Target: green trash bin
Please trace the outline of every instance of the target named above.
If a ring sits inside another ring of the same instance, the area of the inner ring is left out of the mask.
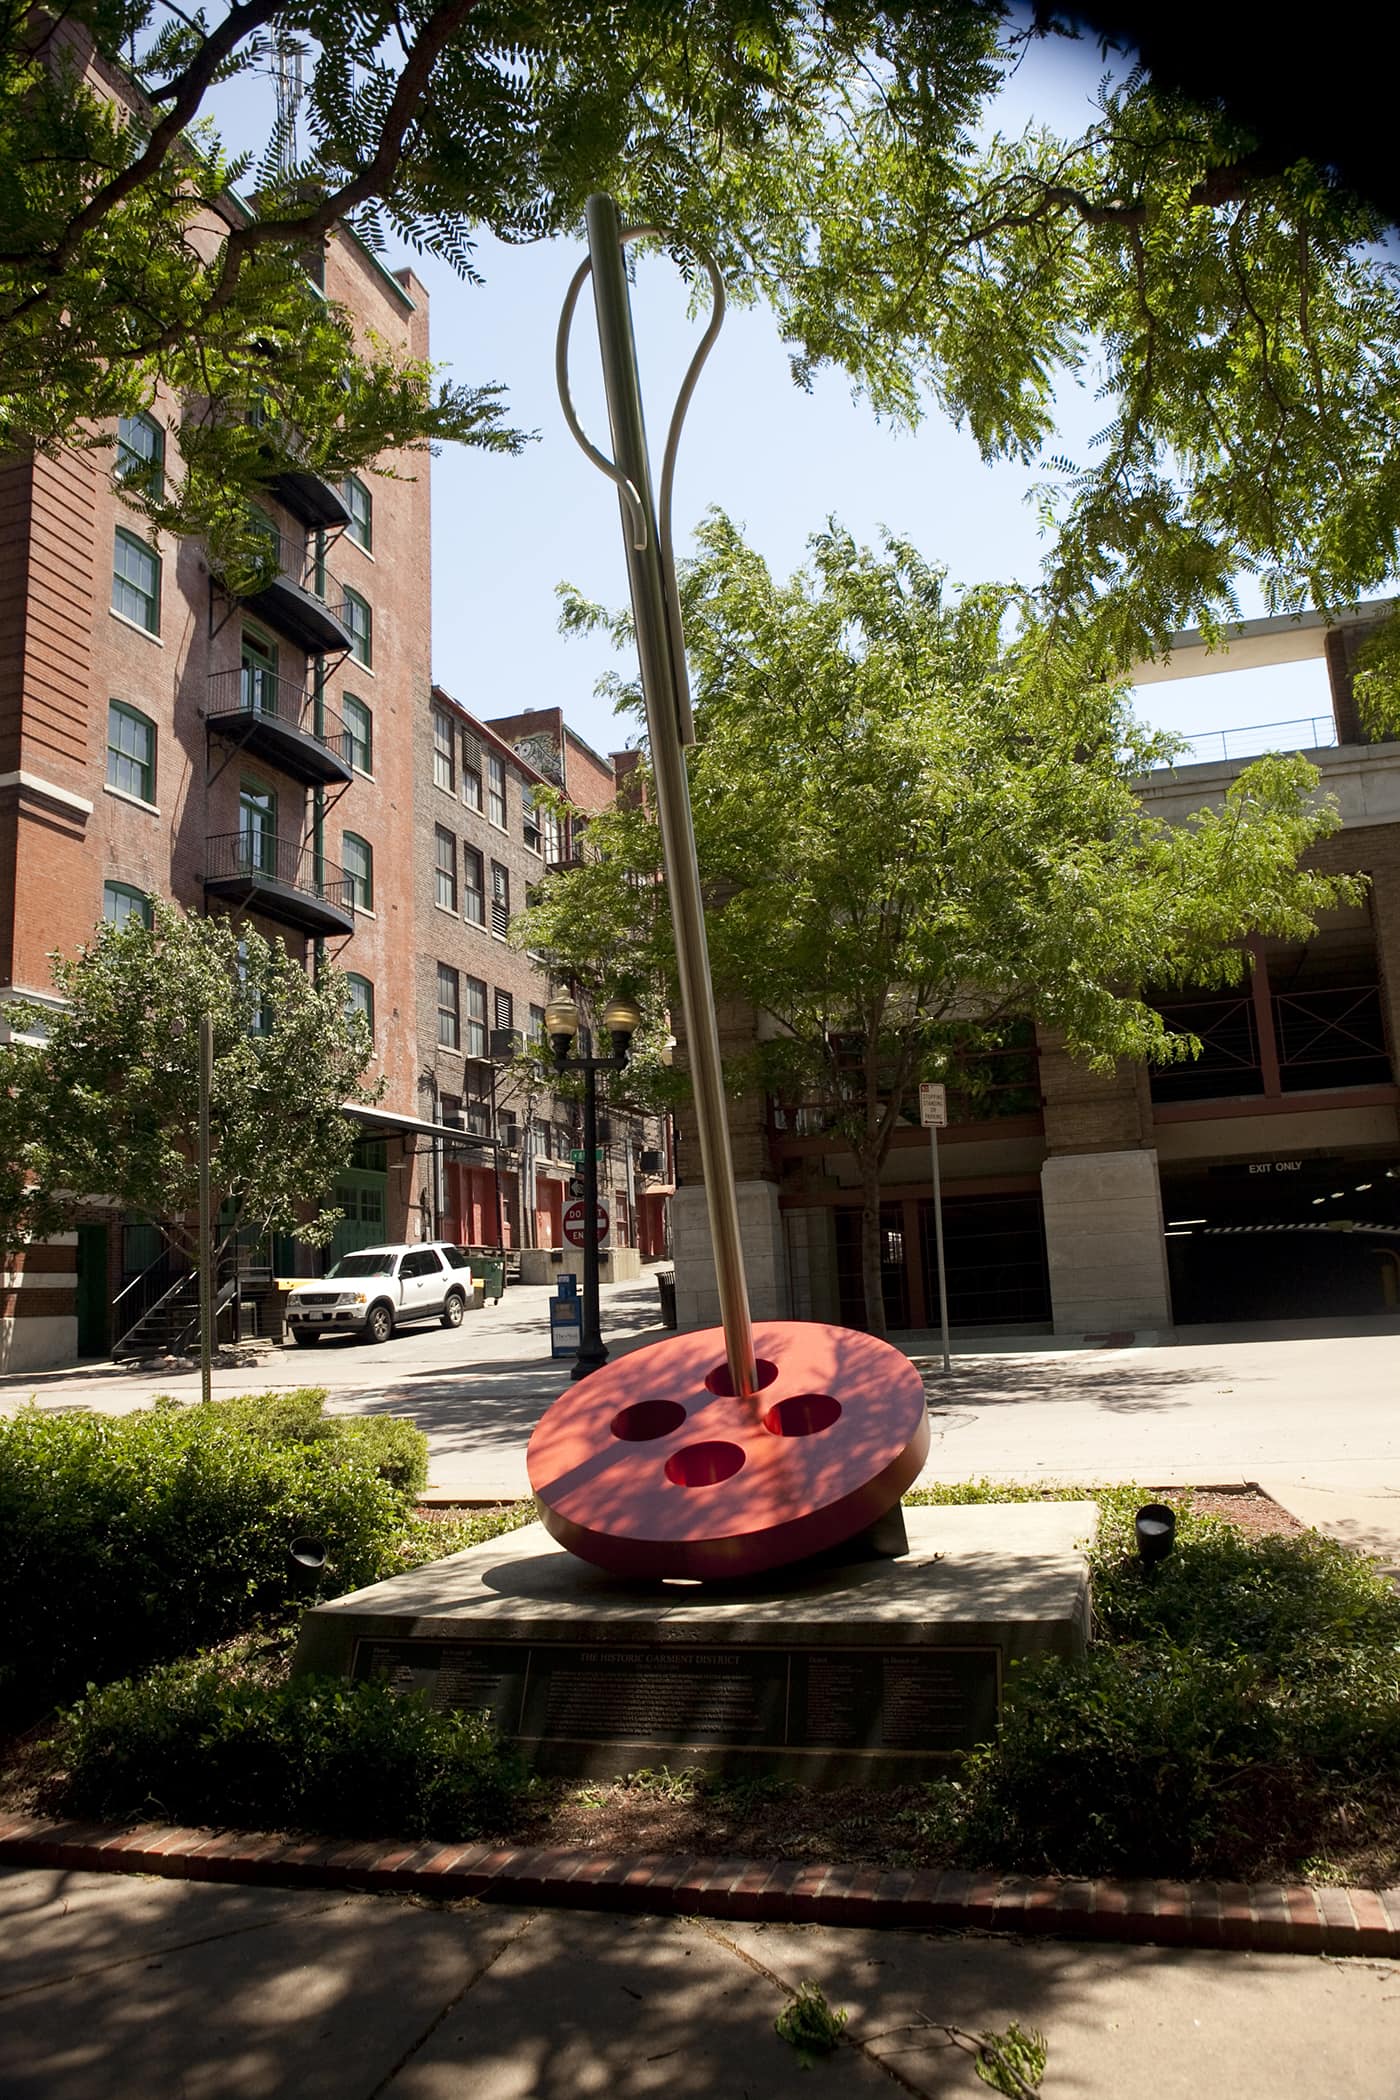
[[[473,1255],[471,1259],[473,1282],[482,1288],[485,1302],[500,1301],[503,1295],[505,1263],[502,1259],[486,1256]]]

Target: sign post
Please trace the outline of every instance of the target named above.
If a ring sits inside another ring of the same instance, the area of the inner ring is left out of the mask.
[[[942,1367],[945,1375],[951,1370],[940,1168],[937,1131],[947,1125],[947,1088],[943,1083],[922,1083],[919,1089],[920,1122],[930,1132],[933,1195],[935,1219],[936,1257],[939,1294],[942,1349]]]

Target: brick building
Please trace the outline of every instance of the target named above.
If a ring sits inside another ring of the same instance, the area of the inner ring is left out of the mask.
[[[549,708],[487,722],[475,717],[439,685],[414,726],[417,793],[413,860],[420,934],[417,1000],[419,1114],[437,1133],[421,1167],[417,1193],[425,1228],[472,1247],[503,1246],[521,1255],[522,1274],[544,1280],[565,1247],[562,1219],[581,1156],[579,1106],[542,1083],[536,1062],[519,1053],[541,1047],[550,982],[540,963],[508,943],[508,925],[545,869],[573,852],[575,826],[613,797],[613,770]],[[600,1121],[599,1191],[611,1214],[612,1274],[635,1269],[618,1250],[634,1249],[651,1228],[639,1181],[645,1134],[637,1117],[604,1109]],[[536,800],[537,788],[563,786],[572,806],[563,816]]]
[[[1221,800],[1250,752],[1302,747],[1341,806],[1343,826],[1316,850],[1317,865],[1370,875],[1365,904],[1328,915],[1306,947],[1256,942],[1252,973],[1234,990],[1172,995],[1162,1010],[1203,1039],[1203,1057],[1184,1065],[1093,1074],[1028,1022],[1009,1032],[973,1108],[953,1100],[951,1126],[940,1134],[950,1323],[965,1330],[1144,1331],[1184,1322],[1331,1314],[1400,1314],[1400,744],[1364,741],[1349,675],[1365,621],[1355,616],[1331,627],[1314,616],[1247,623],[1222,659],[1195,636],[1179,637],[1167,664],[1141,667],[1140,683],[1319,657],[1327,663],[1333,710],[1325,721],[1273,725],[1274,735],[1218,733],[1186,762],[1142,782],[1143,798],[1168,820]],[[853,1162],[803,1109],[750,1096],[730,1104],[731,1127],[754,1314],[861,1321],[860,1198]],[[892,1329],[938,1324],[929,1139],[912,1112],[887,1161],[882,1211],[885,1305]],[[705,1324],[718,1318],[697,1150],[681,1117],[681,1187],[672,1201],[680,1324]],[[720,1016],[726,1052],[753,1040],[754,1016],[734,1011]]]
[[[350,1214],[342,1237],[400,1238],[409,1218],[417,1110],[413,896],[405,841],[413,803],[413,727],[430,691],[429,483],[426,454],[399,462],[400,479],[367,474],[334,488],[310,474],[289,474],[267,487],[264,508],[278,573],[255,597],[234,598],[195,541],[160,541],[123,492],[123,479],[168,472],[178,449],[179,403],[162,397],[122,427],[115,475],[108,454],[12,459],[0,465],[0,997],[51,997],[47,953],[76,950],[99,920],[149,912],[152,898],[241,915],[310,964],[317,947],[351,975],[387,1085],[382,1112],[366,1113],[354,1171],[338,1194]],[[0,1362],[19,1368],[105,1351],[142,1295],[128,1291],[160,1252],[154,1227],[98,1213],[73,1236],[15,1258],[0,1311]],[[420,360],[428,355],[427,295],[410,270],[391,274],[343,228],[326,248],[324,288],[366,332]],[[283,1271],[311,1256],[287,1245],[265,1253]]]

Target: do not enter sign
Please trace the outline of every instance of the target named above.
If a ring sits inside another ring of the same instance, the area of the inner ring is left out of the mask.
[[[574,1201],[564,1209],[562,1224],[563,1235],[571,1246],[582,1248],[587,1242],[587,1205],[582,1201]],[[610,1222],[607,1207],[600,1202],[595,1205],[593,1229],[596,1242],[600,1246],[607,1240]]]

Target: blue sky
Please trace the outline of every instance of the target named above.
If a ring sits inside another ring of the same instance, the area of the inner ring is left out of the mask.
[[[433,463],[434,676],[480,716],[561,704],[581,734],[602,751],[620,747],[636,730],[593,693],[594,680],[617,661],[602,638],[566,639],[557,633],[556,584],[565,579],[607,605],[625,601],[626,584],[615,494],[566,432],[554,387],[554,343],[560,305],[583,246],[569,241],[513,249],[484,238],[476,259],[486,284],[467,286],[443,263],[390,250],[390,266],[409,260],[430,291],[433,358],[452,378],[507,384],[512,422],[539,435],[517,460],[449,446]],[[917,433],[881,427],[839,374],[820,374],[810,395],[795,388],[773,318],[764,310],[730,311],[690,409],[676,476],[676,553],[683,558],[696,522],[712,504],[727,510],[774,568],[785,573],[803,562],[806,539],[831,515],[864,540],[888,526],[946,565],[954,582],[1036,577],[1045,549],[1026,494],[1033,476],[1015,465],[984,466],[971,440],[933,408]],[[1143,692],[1140,711],[1154,723],[1188,732],[1327,712],[1323,666],[1313,663],[1155,686]],[[653,452],[659,452],[679,381],[700,325],[687,317],[685,286],[663,257],[640,263],[633,305]],[[1008,132],[1034,117],[1067,129],[1083,127],[1102,66],[1095,46],[1058,43],[1034,48],[998,109],[998,124]],[[591,303],[585,290],[574,323],[573,390],[584,425],[607,450]],[[1103,416],[1087,391],[1070,385],[1060,399],[1063,448],[1073,455]],[[271,87],[240,82],[237,131],[251,144],[259,103],[271,118]]]

